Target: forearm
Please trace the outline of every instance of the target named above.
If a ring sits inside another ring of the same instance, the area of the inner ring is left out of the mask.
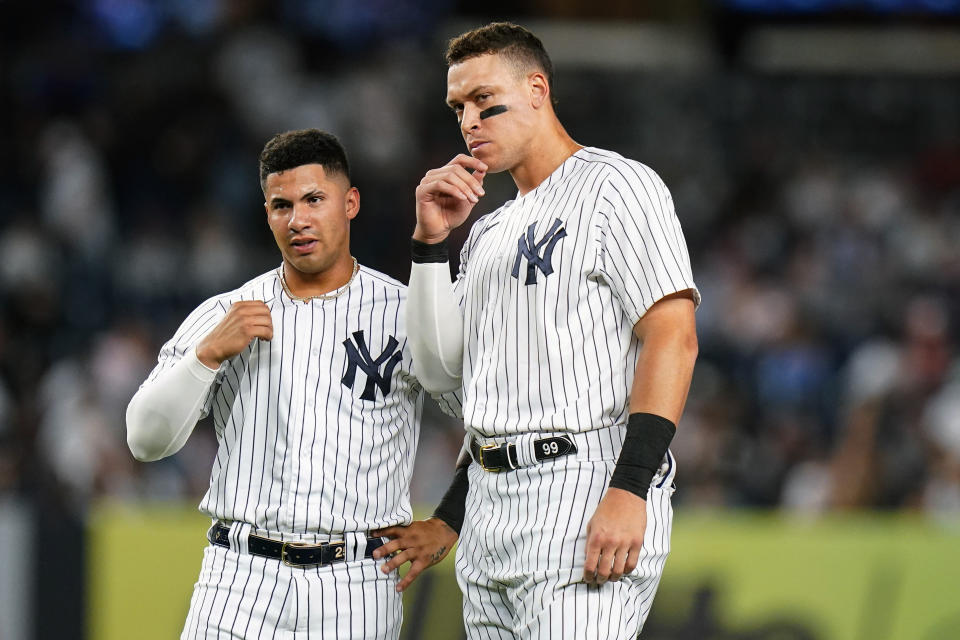
[[[641,350],[636,369],[630,396],[629,409],[631,413],[643,412],[658,415],[668,419],[676,425],[679,421],[684,409],[697,355],[697,346],[695,332],[691,338],[685,331],[674,334],[658,336],[648,336]]]
[[[643,342],[636,367],[629,405],[630,411],[624,443],[609,486],[628,491],[642,498],[646,497],[648,488],[676,432],[676,427],[684,408],[698,350],[692,302],[674,298],[654,306],[635,328],[636,336]]]
[[[192,350],[178,362],[152,381],[142,386],[130,401],[126,412],[127,438],[128,445],[135,458],[142,461],[153,461],[172,455],[181,449],[192,432],[201,414],[204,400],[216,376],[216,372],[204,366],[197,358],[196,353]]]
[[[445,392],[459,388],[461,383],[463,347],[463,326],[462,313],[456,301],[449,273],[449,264],[445,256],[435,253],[427,259],[415,253],[407,295],[407,329],[418,378],[425,389],[431,392]]]

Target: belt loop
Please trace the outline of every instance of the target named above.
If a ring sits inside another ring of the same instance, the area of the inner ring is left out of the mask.
[[[344,536],[348,546],[346,558],[350,562],[364,558],[364,553],[366,548],[367,538],[367,532],[354,532],[349,535]]]
[[[523,467],[531,466],[537,463],[535,456],[533,445],[534,441],[539,435],[531,433],[518,436],[515,442],[518,466]]]
[[[228,522],[219,521],[228,527],[227,538],[228,548],[231,550],[236,550],[238,542],[236,537],[237,527],[237,522]]]
[[[242,522],[234,522],[231,526],[230,538],[231,542],[231,548],[242,554],[249,554],[248,542],[250,531],[252,527]]]

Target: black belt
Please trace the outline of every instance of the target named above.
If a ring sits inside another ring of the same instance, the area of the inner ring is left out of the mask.
[[[473,458],[485,471],[491,472],[510,471],[520,468],[516,445],[512,443],[497,445],[481,445],[476,438],[471,438],[470,445],[470,451]],[[556,436],[534,440],[533,445],[535,458],[538,463],[546,460],[560,457],[577,452],[577,447],[570,436]]]
[[[282,542],[251,534],[248,537],[248,551],[253,555],[279,560],[285,564],[294,567],[321,566],[346,561],[346,541],[340,541],[318,544],[298,542]],[[230,527],[222,522],[216,522],[208,532],[208,539],[212,545],[230,548],[229,537]],[[367,537],[364,558],[371,558],[374,550],[386,543],[381,537]]]

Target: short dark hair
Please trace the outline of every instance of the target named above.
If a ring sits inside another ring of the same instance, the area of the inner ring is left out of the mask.
[[[508,22],[494,22],[462,34],[450,40],[445,57],[448,67],[471,58],[487,54],[499,54],[506,57],[519,68],[535,67],[544,73],[551,91],[552,102],[557,102],[553,93],[553,64],[540,39],[524,27]]]
[[[265,189],[266,179],[269,174],[283,171],[309,164],[320,164],[327,174],[341,174],[350,181],[349,166],[345,150],[337,138],[333,134],[317,129],[305,129],[285,132],[275,136],[266,143],[259,157],[259,170],[261,187]]]

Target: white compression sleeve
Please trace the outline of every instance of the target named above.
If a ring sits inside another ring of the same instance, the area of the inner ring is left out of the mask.
[[[431,262],[427,263],[413,263],[408,289],[406,319],[407,331],[414,360],[417,377],[427,391],[437,393],[459,389],[461,384],[463,351],[463,324],[462,313],[455,299],[448,262]]]
[[[206,395],[217,374],[217,370],[211,370],[198,360],[195,350],[191,349],[179,362],[152,381],[141,386],[129,403],[126,414],[127,434],[128,445],[135,458],[141,461],[153,461],[172,455],[181,449],[189,437],[200,416]]]

